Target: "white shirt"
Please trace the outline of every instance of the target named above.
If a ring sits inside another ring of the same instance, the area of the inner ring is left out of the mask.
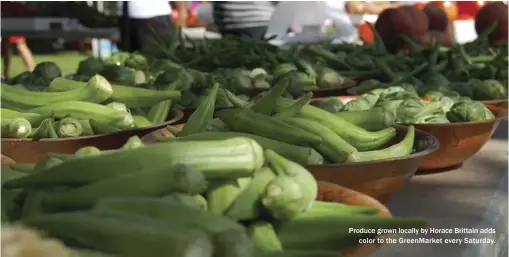
[[[128,1],[128,6],[129,18],[142,19],[146,19],[156,17],[156,16],[171,15],[172,11],[169,1],[162,1],[156,0],[158,1],[150,0],[151,1],[146,0],[144,1],[140,0]],[[124,2],[119,1],[117,6],[120,14],[122,13],[122,3]]]

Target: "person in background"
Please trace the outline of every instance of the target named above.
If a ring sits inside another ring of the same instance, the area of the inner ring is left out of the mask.
[[[185,27],[188,14],[186,1],[174,1],[170,3],[174,6],[178,13],[176,21],[172,21],[172,8],[169,1],[147,1],[135,0],[133,1],[124,1],[118,2],[121,18],[119,24],[121,27],[121,41],[118,49],[125,51],[141,51],[151,47],[151,39],[154,38],[154,32],[159,36],[167,37],[173,32],[174,22],[176,22],[178,26]]]
[[[32,53],[30,49],[26,43],[25,37],[21,36],[13,36],[5,38],[1,41],[1,54],[3,61],[2,77],[8,77],[9,75],[12,57],[12,50],[11,45],[16,45],[17,50],[22,60],[28,71],[32,71],[35,66],[35,62]],[[34,7],[28,6],[20,2],[8,1],[2,1],[0,11],[1,9],[1,18],[15,18],[26,17],[38,11]]]
[[[268,24],[275,9],[274,5],[277,2],[269,1],[212,1],[214,20],[219,30],[222,35],[227,35],[246,36],[257,39],[264,39]]]
[[[1,53],[3,61],[3,65],[2,76],[6,78],[9,77],[10,68],[11,64],[12,56],[12,51],[11,44],[16,45],[17,50],[24,64],[28,71],[32,71],[35,67],[35,62],[31,51],[29,47],[27,46],[25,38],[21,36],[14,36],[6,38],[8,40],[1,40]]]

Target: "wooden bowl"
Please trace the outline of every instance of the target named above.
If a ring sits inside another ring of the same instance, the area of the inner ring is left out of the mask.
[[[46,153],[51,152],[67,154],[73,154],[80,148],[86,146],[94,146],[102,150],[115,149],[119,148],[126,142],[129,137],[134,136],[142,137],[147,134],[177,122],[183,117],[183,113],[179,110],[173,109],[171,113],[173,118],[167,122],[147,127],[121,131],[113,133],[88,136],[84,136],[71,138],[43,139],[36,141],[29,139],[18,139],[2,138],[1,143],[1,153],[17,162],[30,163],[36,163],[46,158]]]
[[[489,105],[486,106],[495,114],[496,118],[488,120],[472,122],[467,122],[444,124],[412,124],[418,129],[429,133],[436,137],[440,143],[438,150],[425,157],[418,170],[429,170],[446,168],[456,166],[460,164],[477,153],[492,136],[500,121],[507,118],[508,113],[506,109]]]
[[[316,179],[327,181],[343,186],[347,187],[368,195],[380,201],[385,202],[391,195],[405,184],[414,175],[425,156],[430,154],[438,148],[438,140],[431,135],[422,131],[416,130],[414,148],[414,153],[404,157],[357,163],[326,164],[322,165],[311,165],[306,168],[313,174]],[[156,138],[161,136],[174,137],[172,133],[163,128],[146,135],[141,140],[146,144],[156,143]],[[405,135],[408,128],[404,126],[396,126],[397,132],[397,136],[388,144],[393,144],[402,140]],[[173,125],[178,129],[182,129],[184,124]]]
[[[508,108],[508,99],[503,99],[499,100],[493,100],[481,101],[483,104],[488,105],[489,105],[502,108],[507,110]]]
[[[369,196],[359,192],[328,182],[322,181],[318,181],[318,191],[317,200],[331,202],[343,203],[345,204],[359,206],[368,206],[377,208],[379,211],[378,216],[385,217],[392,217],[390,212],[383,204]],[[377,250],[380,245],[376,244],[361,244],[363,245],[354,246],[346,249],[341,252],[341,256],[348,257],[362,257],[367,256]]]
[[[431,135],[416,129],[414,147],[414,152],[407,156],[403,157],[356,163],[325,164],[321,165],[311,165],[306,167],[316,179],[327,181],[350,188],[370,196],[382,202],[386,201],[398,190],[411,179],[414,174],[425,157],[438,149],[439,144],[437,139]],[[401,141],[406,134],[408,127],[404,126],[396,126],[397,131],[397,135],[391,144]]]

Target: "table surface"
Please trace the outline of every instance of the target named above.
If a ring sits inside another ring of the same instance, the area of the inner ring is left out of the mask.
[[[508,128],[507,121],[502,121],[496,131],[493,137],[475,156],[468,160],[459,168],[450,171],[439,173],[420,175],[415,176],[408,185],[396,193],[387,204],[393,215],[402,216],[418,216],[425,217],[429,222],[429,228],[472,228],[481,226],[490,227],[495,226],[486,224],[486,213],[491,202],[491,208],[502,205],[492,203],[495,198],[507,204],[508,143],[507,138]],[[480,248],[467,248],[467,245],[441,244],[386,244],[370,257],[472,257],[487,257],[488,255],[471,254]],[[435,238],[464,238],[460,235],[442,235],[431,236]],[[401,238],[401,235],[395,235],[394,238]],[[507,207],[503,211],[507,216]],[[507,223],[503,226],[507,229]]]

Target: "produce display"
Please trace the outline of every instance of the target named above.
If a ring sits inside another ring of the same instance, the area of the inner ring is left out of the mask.
[[[489,137],[500,113],[488,107],[487,101],[503,102],[508,96],[508,47],[503,41],[505,24],[499,7],[506,4],[489,4],[476,18],[477,39],[464,45],[449,43],[451,25],[445,12],[432,2],[421,9],[412,6],[384,9],[375,25],[368,24],[373,36],[373,44],[333,44],[331,40],[275,46],[264,40],[227,36],[217,40],[189,40],[178,28],[168,37],[155,38],[147,52],[118,52],[106,59],[90,57],[82,60],[74,74],[64,74],[54,62],[40,62],[32,72],[24,72],[1,83],[1,144],[21,141],[23,153],[42,138],[70,139],[83,136],[102,135],[139,128],[153,129],[168,120],[172,108],[183,109],[191,114],[183,124],[162,128],[152,144],[135,136],[108,148],[94,142],[72,149],[39,150],[35,163],[12,162],[1,171],[1,191],[2,248],[16,254],[29,250],[39,257],[326,257],[339,256],[348,249],[364,247],[362,242],[374,244],[373,238],[398,233],[400,229],[418,229],[428,226],[423,218],[385,216],[380,208],[325,201],[319,197],[321,185],[314,177],[324,179],[314,168],[350,175],[348,166],[365,173],[354,179],[367,188],[376,187],[378,198],[384,200],[429,160],[435,150],[443,157],[461,147],[466,149],[468,157],[457,155],[446,159],[459,163],[473,155]],[[427,132],[425,141],[417,124],[442,124],[459,123],[455,126],[427,126],[456,129],[450,133]],[[318,94],[345,91],[353,81],[357,84],[348,90],[351,100],[343,102],[341,97],[312,98]],[[465,129],[470,132],[456,137],[455,131],[484,120],[492,127]],[[456,145],[443,138],[453,134]],[[326,178],[343,186],[343,179]],[[385,182],[389,170],[396,175]],[[42,4],[43,13],[51,10]],[[102,26],[105,20],[90,25]],[[461,140],[475,138],[468,144]],[[376,173],[376,181],[368,178]]]
[[[421,218],[376,216],[378,209],[367,206],[362,207],[316,200],[318,183],[305,168],[269,149],[265,149],[253,139],[246,137],[235,137],[223,140],[213,139],[202,141],[175,141],[145,146],[131,143],[140,141],[133,136],[123,149],[104,151],[88,147],[79,150],[76,154],[66,155],[48,153],[49,159],[34,165],[13,163],[10,170],[2,170],[2,221],[19,223],[42,231],[63,241],[69,247],[106,256],[149,256],[153,257],[182,256],[204,257],[221,256],[337,256],[339,252],[349,246],[357,245],[360,239],[382,235],[391,229],[424,228],[428,223]]]
[[[94,75],[86,82],[75,81],[61,77],[60,69],[54,63],[40,63],[32,73],[23,73],[1,85],[1,110],[2,138],[31,138],[35,140],[43,138],[64,138],[93,135],[116,132],[128,129],[141,128],[165,122],[170,109],[172,100],[180,97],[180,91],[168,89],[162,92],[158,90],[112,85],[102,75]]]
[[[265,148],[272,150],[285,157],[302,165],[314,165],[327,163],[360,162],[407,156],[413,152],[415,133],[414,127],[409,127],[406,135],[403,139],[388,146],[396,138],[396,129],[392,126],[394,122],[392,115],[389,111],[383,111],[381,116],[379,110],[371,110],[361,114],[344,117],[337,116],[312,105],[307,104],[313,94],[309,93],[297,100],[280,96],[291,81],[286,79],[280,81],[276,86],[255,101],[249,102],[237,101],[240,105],[235,108],[227,109],[214,112],[217,118],[213,118],[215,97],[219,86],[215,86],[212,91],[191,116],[181,131],[168,127],[177,137],[161,137],[156,140],[167,142],[179,141],[179,142],[226,139],[239,136],[253,139]]]
[[[344,103],[339,99],[335,97],[313,100],[310,104],[335,114],[340,117],[354,117],[358,115],[372,115],[371,120],[386,119],[394,120],[397,123],[450,123],[489,120],[496,117],[482,102],[472,100],[468,97],[460,96],[453,91],[446,91],[446,93],[436,90],[429,90],[425,95],[425,100],[421,99],[413,87],[408,86],[407,89],[396,86],[391,86],[386,88],[377,88],[361,95],[356,99]],[[496,81],[485,81],[488,83],[501,84]],[[486,86],[480,89],[487,89]]]

